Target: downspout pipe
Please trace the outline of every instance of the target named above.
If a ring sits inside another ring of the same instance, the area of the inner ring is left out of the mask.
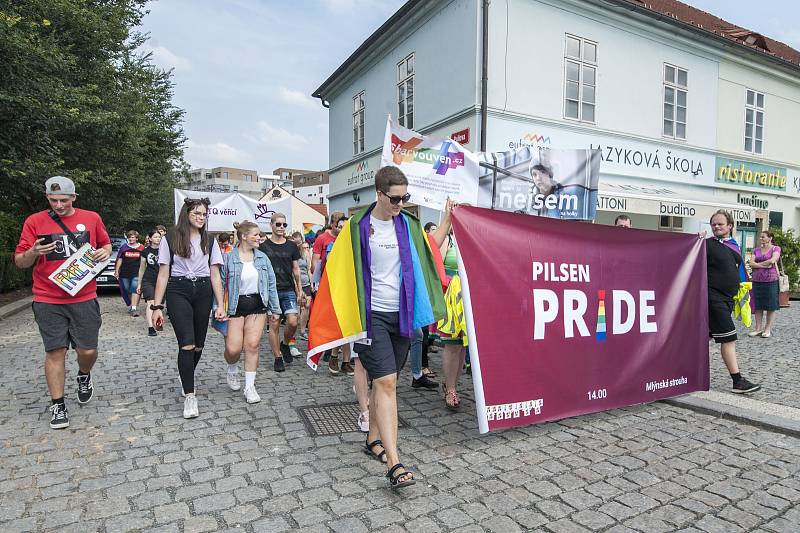
[[[486,152],[486,138],[488,115],[488,30],[489,32],[488,22],[489,0],[482,0],[482,56],[481,79],[481,105],[480,112],[481,116],[480,135],[480,152]]]

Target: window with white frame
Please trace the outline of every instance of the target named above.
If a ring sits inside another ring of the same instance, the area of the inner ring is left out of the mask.
[[[687,70],[676,66],[664,63],[664,79],[663,128],[662,132],[664,136],[680,139],[686,139],[687,109],[688,77]]]
[[[413,129],[414,125],[414,87],[415,57],[413,53],[398,63],[398,77],[397,90],[398,112],[398,123],[406,128]]]
[[[363,91],[353,97],[353,152],[355,156],[365,151],[364,133],[365,113],[365,92]]]
[[[594,42],[575,36],[567,34],[565,48],[564,117],[592,123],[595,123],[597,61],[598,45]]]
[[[759,154],[763,154],[764,111],[765,94],[748,89],[746,91],[745,124],[744,151]]]

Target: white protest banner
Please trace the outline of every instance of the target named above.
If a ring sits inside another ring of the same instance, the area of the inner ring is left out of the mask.
[[[199,199],[208,198],[211,202],[208,209],[207,230],[213,232],[233,232],[233,223],[249,220],[258,224],[262,231],[271,232],[270,222],[273,213],[279,212],[285,214],[290,228],[292,223],[291,195],[286,197],[266,202],[261,202],[240,193],[220,193],[174,189],[175,215],[176,223],[185,198]]]
[[[96,262],[92,255],[96,250],[88,243],[82,246],[71,256],[60,265],[49,277],[52,282],[71,296],[75,296],[79,291],[107,266],[109,259],[101,262]]]
[[[404,173],[409,182],[408,191],[411,195],[411,203],[430,208],[441,210],[448,197],[459,203],[477,204],[478,195],[478,157],[451,139],[427,137],[392,123],[391,117],[388,117],[381,162],[381,166],[396,166]]]

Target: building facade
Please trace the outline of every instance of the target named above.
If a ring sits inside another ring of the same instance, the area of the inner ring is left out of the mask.
[[[260,179],[256,170],[242,169],[227,167],[216,167],[211,169],[199,168],[190,170],[188,179],[178,186],[191,190],[213,192],[237,192],[257,198],[261,197],[268,188],[265,181]]]
[[[313,93],[329,106],[330,209],[349,212],[374,200],[374,173],[378,170],[387,114],[422,134],[454,138],[471,150],[502,151],[526,145],[559,148],[600,148],[602,157],[597,223],[611,223],[618,213],[628,212],[637,228],[693,232],[707,228],[707,205],[723,205],[735,212],[738,236],[752,248],[758,229],[770,226],[800,227],[800,154],[791,131],[800,119],[800,52],[673,0],[509,0],[505,2],[409,0]],[[484,15],[486,19],[486,98],[482,98]],[[439,219],[436,210],[417,210],[423,221]]]
[[[296,197],[309,204],[322,204],[327,205],[329,190],[329,177],[327,172],[321,171],[302,174],[297,174],[293,175],[292,192]]]

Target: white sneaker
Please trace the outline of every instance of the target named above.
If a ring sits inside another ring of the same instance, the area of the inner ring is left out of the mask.
[[[195,418],[199,416],[198,406],[196,397],[193,393],[189,393],[191,394],[187,395],[184,404],[184,408],[183,417],[186,419]]]
[[[302,353],[295,345],[291,345],[289,349],[292,356],[295,357],[299,357],[303,354]]]
[[[248,404],[257,403],[261,401],[260,397],[256,391],[254,386],[244,388],[244,395]]]
[[[358,425],[361,432],[368,433],[369,431],[369,411],[366,411],[359,414],[358,421]]]
[[[227,383],[229,387],[232,391],[237,391],[241,389],[240,379],[238,370],[236,373],[232,373],[228,372],[227,375]]]

